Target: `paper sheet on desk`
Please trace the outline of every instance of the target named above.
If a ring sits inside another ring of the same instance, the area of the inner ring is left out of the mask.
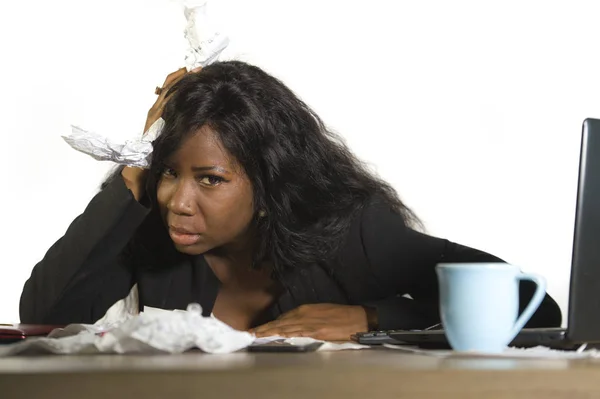
[[[356,343],[352,342],[329,342],[315,339],[307,337],[293,337],[289,338],[277,336],[269,336],[271,337],[256,338],[254,342],[256,344],[263,344],[274,341],[281,340],[286,343],[293,345],[306,345],[317,342],[322,342],[322,344],[317,351],[335,351],[353,349],[364,349],[369,348],[369,346]]]
[[[487,358],[538,359],[577,359],[596,358],[600,359],[600,351],[593,349],[578,351],[568,351],[551,349],[547,347],[539,346],[531,348],[507,348],[504,352],[496,354],[492,354],[476,352],[457,352],[449,350],[431,350],[418,348],[413,346],[403,345],[384,344],[385,347],[409,353],[439,357],[483,357]]]

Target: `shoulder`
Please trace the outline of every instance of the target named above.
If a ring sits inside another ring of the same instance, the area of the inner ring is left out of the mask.
[[[387,235],[376,226],[382,226],[390,217],[399,216],[382,198],[371,197],[355,210],[345,236],[338,250],[330,271],[337,282],[343,289],[351,303],[360,303],[373,298],[376,292],[380,292],[382,287],[380,283],[372,272],[369,256],[373,239]]]
[[[395,209],[395,206],[379,196],[373,196],[366,201],[360,210],[353,218],[351,232],[354,231],[356,238],[360,238],[362,241],[369,240],[374,237],[382,238],[393,234],[397,234],[410,228],[404,216],[399,210]]]
[[[415,247],[420,242],[413,242],[419,233],[409,227],[401,213],[396,210],[393,204],[378,196],[373,196],[363,203],[363,205],[354,215],[343,244],[340,249],[336,258],[335,273],[339,282],[353,303],[370,300],[390,292],[390,285],[392,281],[399,281],[389,270],[400,270],[399,266],[405,263],[413,263],[413,259],[404,253]]]
[[[373,197],[366,202],[362,210],[355,217],[349,230],[345,244],[340,253],[340,259],[343,259],[345,264],[352,264],[358,267],[366,267],[373,271],[383,271],[393,268],[398,268],[402,265],[408,267],[415,267],[426,264],[434,264],[447,251],[450,241],[426,234],[413,228],[395,207],[384,199],[377,197]]]
[[[345,243],[340,249],[339,256],[344,259],[346,263],[351,260],[358,260],[363,258],[366,263],[366,251],[373,241],[379,241],[380,244],[386,245],[385,243],[391,237],[396,236],[409,228],[403,216],[390,204],[383,198],[379,196],[372,196],[366,200],[353,216],[345,238]]]

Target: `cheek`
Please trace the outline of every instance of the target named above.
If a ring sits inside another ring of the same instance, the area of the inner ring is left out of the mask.
[[[204,210],[208,220],[209,218],[214,226],[230,226],[235,229],[245,228],[251,221],[254,214],[252,189],[246,184],[236,182],[214,193],[215,198],[206,198],[201,202],[201,206]]]
[[[167,207],[172,195],[173,189],[173,184],[163,181],[165,180],[160,180],[157,185],[157,202],[159,207],[163,213],[166,211]]]
[[[236,198],[237,206],[240,213],[252,215],[254,212],[253,197],[253,193],[252,186],[246,181],[242,181],[244,182],[240,182],[236,188],[237,193]]]

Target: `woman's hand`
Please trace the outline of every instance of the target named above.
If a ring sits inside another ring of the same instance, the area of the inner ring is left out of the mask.
[[[167,94],[170,88],[182,78],[187,73],[185,67],[169,74],[165,80],[162,88],[158,88],[157,91],[158,97],[148,112],[144,128],[144,135],[148,130],[162,115],[165,106],[169,98]],[[139,201],[144,190],[147,172],[147,170],[135,167],[125,167],[121,174],[126,185],[132,192],[136,200]],[[190,71],[193,72],[197,72],[201,69],[199,68]]]
[[[176,83],[184,76],[186,75],[186,68],[182,68],[178,70],[169,74],[166,78],[162,87],[157,89],[158,92],[154,91],[158,96],[155,102],[152,106],[148,112],[146,122],[144,128],[144,134],[151,127],[153,123],[161,117],[165,106],[168,100],[167,94],[170,88]]]
[[[311,337],[317,339],[331,341],[349,341],[352,334],[369,330],[367,309],[361,306],[329,304],[310,304],[301,306],[282,315],[277,319],[251,330],[258,337],[274,336],[293,337]]]

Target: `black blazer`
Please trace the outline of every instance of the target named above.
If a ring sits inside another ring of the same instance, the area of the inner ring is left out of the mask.
[[[189,256],[176,252],[158,218],[149,216],[150,210],[135,200],[121,178],[116,178],[94,197],[83,213],[74,220],[64,235],[48,251],[43,260],[36,265],[24,287],[20,303],[21,322],[51,324],[92,323],[101,318],[112,304],[126,296],[134,284],[138,284],[140,307],[149,306],[167,309],[185,309],[190,302],[198,302],[207,316],[211,313],[220,283],[202,256]],[[379,329],[413,329],[424,328],[439,322],[438,305],[438,288],[435,265],[440,262],[493,262],[501,260],[484,252],[420,233],[406,226],[402,218],[382,202],[373,199],[354,219],[344,245],[335,260],[298,268],[297,272],[282,277],[284,292],[267,312],[271,319],[302,304],[315,303],[333,303],[371,306],[377,310]],[[539,309],[527,324],[531,327],[561,326],[561,313],[555,301],[547,295]],[[534,284],[524,280],[520,290],[521,309],[528,303],[535,289]]]

